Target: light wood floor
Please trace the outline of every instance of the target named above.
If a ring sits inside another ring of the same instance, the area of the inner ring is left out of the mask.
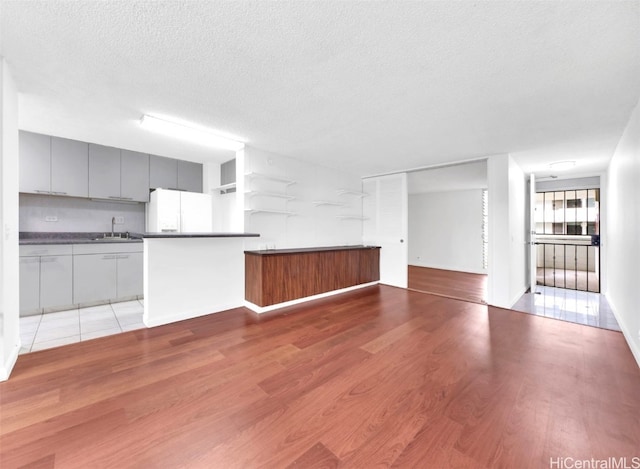
[[[175,468],[180,467],[227,468],[396,467],[419,468],[548,468],[550,457],[597,458],[638,456],[640,445],[640,371],[620,333],[389,287],[375,286],[258,317],[244,308],[146,330],[140,330],[20,356],[11,379],[0,384],[0,466],[4,469],[20,467],[100,468],[107,467]]]
[[[456,299],[478,303],[486,303],[487,293],[487,275],[462,272],[447,270],[414,266],[408,265],[408,285],[409,289],[425,292]]]

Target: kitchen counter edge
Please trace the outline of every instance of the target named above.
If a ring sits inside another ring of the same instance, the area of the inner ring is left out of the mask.
[[[261,235],[254,233],[235,233],[229,232],[195,233],[142,233],[141,236],[144,239],[167,238],[215,238],[258,237]]]
[[[329,246],[319,247],[303,248],[281,249],[245,251],[245,254],[261,256],[295,254],[321,252],[337,251],[352,250],[357,250],[380,249],[380,246],[360,245],[347,245],[343,246]]]

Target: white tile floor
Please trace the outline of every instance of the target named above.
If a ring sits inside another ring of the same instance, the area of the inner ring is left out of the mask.
[[[601,328],[620,331],[619,326],[605,296],[597,293],[542,286],[538,286],[536,294],[525,293],[511,309],[528,313]]]
[[[143,311],[143,299],[70,310],[24,317],[20,317],[20,331],[22,346],[20,353],[22,354],[110,335],[146,327],[142,321]]]

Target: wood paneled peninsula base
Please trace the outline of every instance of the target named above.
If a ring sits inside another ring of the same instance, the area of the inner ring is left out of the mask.
[[[333,246],[312,248],[251,251],[245,251],[245,300],[260,307],[264,307],[378,281],[379,277],[379,261],[380,247],[372,246]]]

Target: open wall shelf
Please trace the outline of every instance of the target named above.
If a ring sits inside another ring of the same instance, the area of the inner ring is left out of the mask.
[[[338,189],[338,192],[337,190],[338,195],[351,195],[359,197],[366,197],[370,195],[367,193],[356,191],[349,190],[345,189]]]
[[[289,216],[295,216],[296,214],[295,212],[285,211],[276,210],[262,209],[245,209],[245,213],[251,215],[259,213],[269,214],[273,214]]]
[[[332,206],[343,207],[346,205],[345,204],[338,202],[329,201],[321,200],[316,200],[311,203],[315,206]]]
[[[277,182],[282,183],[288,185],[294,184],[297,182],[292,180],[266,175],[254,172],[249,172],[244,175],[251,179],[259,179]]]
[[[262,196],[267,197],[271,197],[280,198],[288,200],[293,200],[296,198],[295,197],[287,194],[263,191],[248,191],[244,193],[248,197]]]
[[[217,187],[216,187],[211,190],[212,192],[219,191],[225,191],[227,190],[236,188],[236,182],[234,182],[232,183],[227,184]]]
[[[346,220],[368,220],[368,217],[365,217],[357,215],[339,215],[335,218]]]

